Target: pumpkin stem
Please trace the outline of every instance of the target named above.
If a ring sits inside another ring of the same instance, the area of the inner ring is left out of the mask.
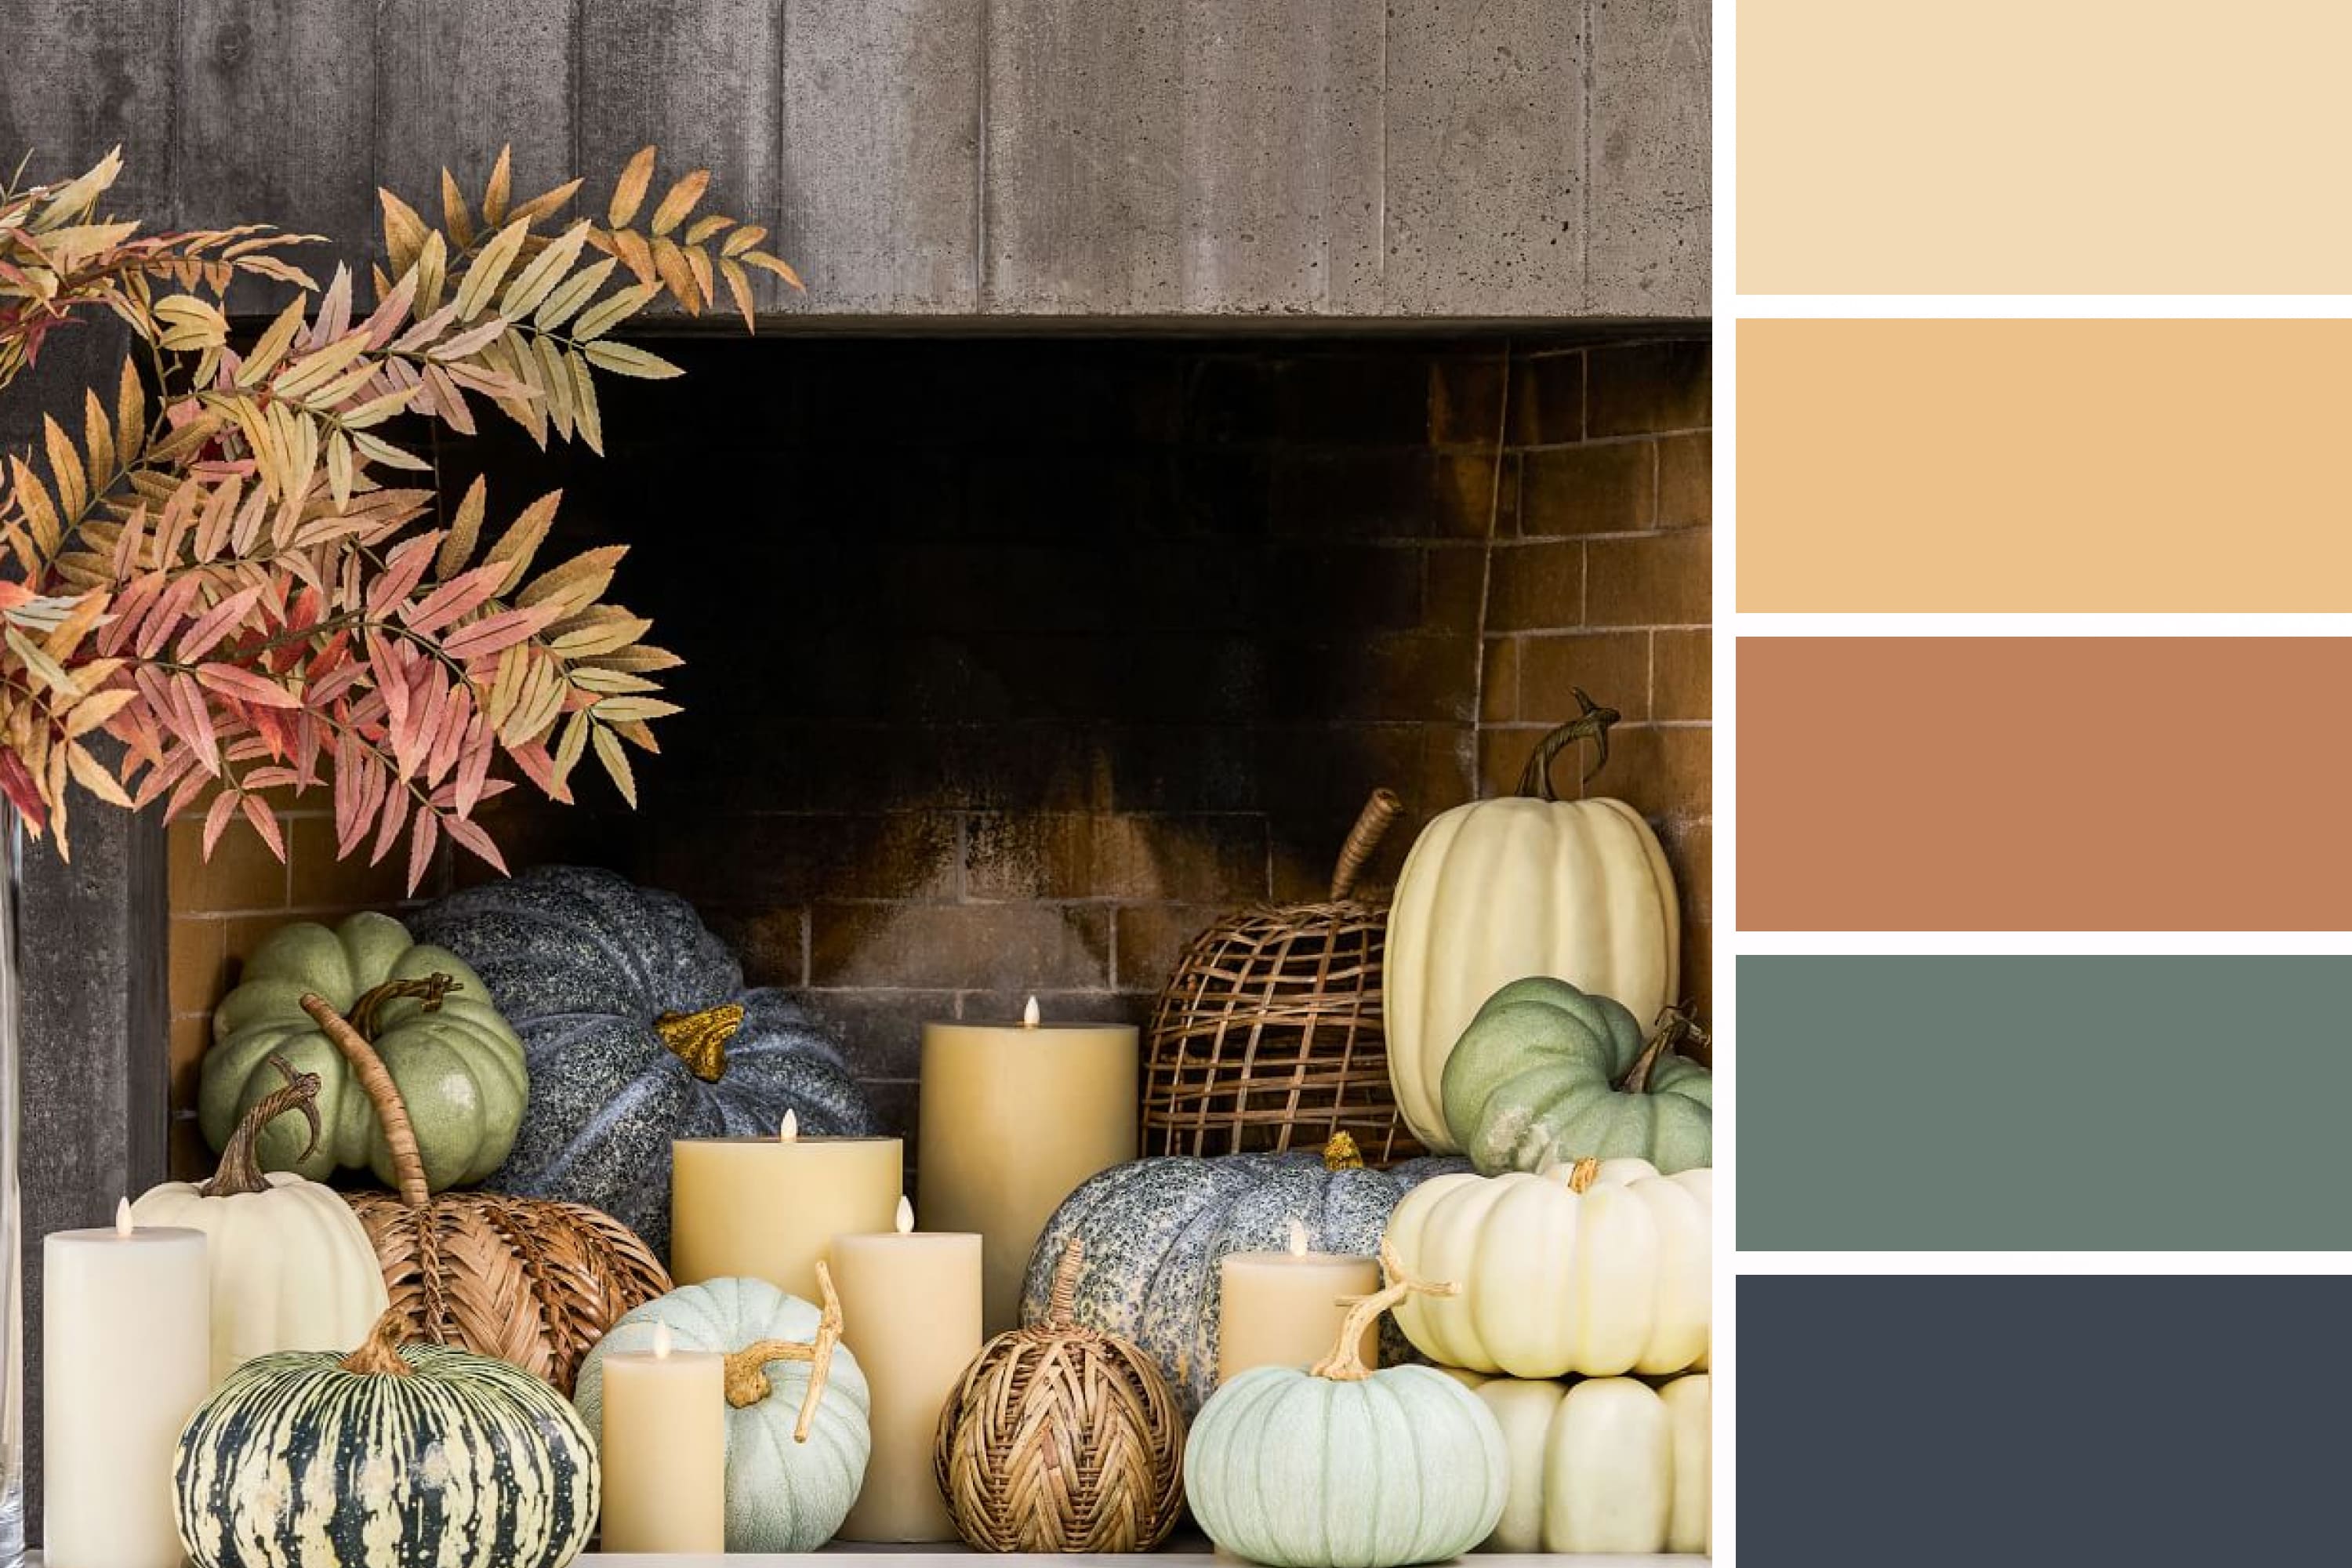
[[[718,1082],[728,1068],[727,1045],[740,1027],[746,1015],[743,1005],[730,1002],[689,1013],[666,1012],[655,1019],[654,1027],[667,1047],[682,1060],[696,1078],[705,1082]]]
[[[1361,1342],[1373,1321],[1413,1293],[1444,1296],[1458,1295],[1462,1287],[1456,1282],[1433,1283],[1408,1275],[1391,1244],[1384,1237],[1379,1254],[1385,1283],[1382,1289],[1370,1295],[1339,1298],[1349,1309],[1343,1321],[1335,1351],[1310,1368],[1310,1375],[1332,1381],[1353,1382],[1367,1379],[1371,1373],[1361,1358]]]
[[[1569,1191],[1580,1195],[1588,1192],[1597,1180],[1601,1161],[1596,1157],[1588,1156],[1578,1159],[1569,1167],[1566,1183]]]
[[[774,1389],[763,1368],[767,1363],[782,1361],[810,1363],[811,1372],[794,1428],[794,1442],[806,1443],[816,1410],[826,1389],[835,1352],[843,1332],[843,1311],[825,1261],[818,1260],[815,1267],[824,1305],[813,1342],[776,1339],[762,1340],[726,1356],[723,1373],[726,1397],[730,1408],[744,1409],[769,1397]]]
[[[396,1304],[380,1316],[362,1343],[340,1362],[340,1370],[355,1374],[404,1376],[414,1375],[415,1369],[399,1352],[399,1347],[408,1336],[409,1326],[404,1313]]]
[[[447,994],[463,988],[462,983],[448,974],[436,973],[423,978],[387,981],[362,994],[352,1004],[348,1016],[351,1024],[371,1041],[379,1035],[379,1013],[383,1006],[394,999],[420,998],[422,1012],[437,1012]]]
[[[1579,716],[1544,735],[1523,770],[1516,794],[1550,803],[1559,800],[1549,774],[1557,754],[1578,740],[1590,739],[1595,743],[1595,761],[1580,778],[1590,780],[1605,767],[1609,759],[1609,731],[1622,718],[1620,710],[1597,704],[1581,688],[1570,688],[1580,710]]]
[[[1335,902],[1349,898],[1362,869],[1403,807],[1400,797],[1389,787],[1375,788],[1342,845],[1329,887],[1329,899]]]
[[[383,1061],[362,1034],[315,993],[305,993],[299,1004],[343,1056],[374,1108],[388,1147],[401,1198],[412,1209],[428,1208],[431,1196],[416,1140],[401,1092]]]
[[[1365,1162],[1357,1142],[1346,1130],[1339,1130],[1328,1140],[1322,1151],[1322,1158],[1327,1173],[1365,1169]]]
[[[1707,1033],[1680,1005],[1669,1005],[1662,1010],[1654,1025],[1653,1033],[1625,1075],[1613,1086],[1621,1092],[1639,1094],[1648,1091],[1649,1080],[1660,1059],[1687,1041],[1704,1047],[1708,1042]]]
[[[317,1074],[297,1072],[282,1056],[274,1053],[267,1058],[286,1081],[249,1107],[224,1145],[215,1173],[195,1189],[201,1197],[224,1197],[266,1192],[270,1187],[256,1156],[255,1144],[261,1131],[279,1115],[298,1109],[309,1121],[309,1141],[296,1160],[306,1158],[316,1149],[321,1134],[321,1122],[315,1102],[322,1082]]]
[[[1057,1264],[1050,1292],[1045,1325],[1049,1331],[1066,1331],[1075,1328],[1074,1315],[1076,1290],[1084,1258],[1084,1247],[1080,1238],[1073,1235],[1066,1242]]]

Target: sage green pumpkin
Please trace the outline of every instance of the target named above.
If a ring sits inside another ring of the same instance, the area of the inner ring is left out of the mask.
[[[1443,1372],[1407,1364],[1347,1381],[1292,1368],[1255,1367],[1220,1387],[1194,1421],[1184,1455],[1185,1491],[1198,1522],[1217,1546],[1273,1568],[1385,1568],[1451,1559],[1476,1546],[1496,1528],[1507,1499],[1509,1470],[1504,1436],[1495,1417],[1475,1394]]]
[[[591,1431],[547,1383],[502,1361],[437,1344],[398,1344],[404,1318],[389,1310],[354,1352],[283,1352],[262,1355],[233,1371],[191,1417],[177,1444],[173,1486],[181,1543],[200,1568],[562,1568],[582,1551],[598,1517],[601,1481]]]
[[[1712,1074],[1702,1065],[1667,1053],[1654,1057],[1639,1088],[1625,1081],[1645,1052],[1642,1023],[1618,1002],[1550,977],[1532,977],[1505,984],[1482,1005],[1444,1062],[1441,1095],[1448,1129],[1481,1174],[1534,1171],[1586,1158],[1645,1160],[1666,1174],[1711,1165]]]
[[[730,1552],[802,1552],[814,1551],[834,1537],[859,1493],[870,1452],[869,1393],[866,1376],[846,1347],[835,1346],[827,1380],[801,1441],[795,1431],[812,1380],[809,1363],[780,1360],[762,1363],[764,1394],[740,1406],[729,1393],[725,1486],[726,1550]],[[675,1289],[630,1311],[593,1348],[579,1373],[572,1399],[591,1430],[602,1431],[602,1361],[608,1352],[649,1352],[659,1324],[667,1324],[675,1349],[735,1354],[764,1341],[814,1342],[820,1333],[820,1309],[759,1279],[724,1278]]]
[[[314,922],[295,922],[274,931],[245,966],[241,980],[213,1014],[214,1045],[202,1062],[198,1100],[200,1128],[215,1151],[224,1148],[246,1110],[282,1083],[272,1057],[319,1078],[322,1136],[306,1155],[300,1121],[279,1117],[257,1137],[254,1152],[261,1168],[323,1180],[337,1169],[370,1169],[388,1187],[397,1183],[377,1114],[343,1057],[299,1005],[305,992],[316,992],[366,1035],[398,1086],[415,1130],[429,1187],[436,1191],[479,1182],[499,1167],[514,1142],[528,1095],[522,1044],[490,1003],[488,991],[475,973],[446,949],[415,943],[399,921],[362,911],[331,929]],[[433,1006],[425,996],[382,994],[373,1006],[365,999],[386,983],[423,983],[438,973],[456,983]]]

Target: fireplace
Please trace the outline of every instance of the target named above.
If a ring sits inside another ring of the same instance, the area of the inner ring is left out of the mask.
[[[508,507],[560,483],[570,545],[629,542],[616,592],[688,662],[669,680],[686,712],[657,726],[664,754],[639,760],[635,813],[586,766],[572,808],[507,796],[485,817],[512,864],[595,863],[686,895],[740,952],[752,981],[793,988],[838,1035],[887,1123],[910,1133],[921,1019],[1011,1016],[1032,992],[1055,1017],[1142,1020],[1183,942],[1220,913],[1255,900],[1320,897],[1346,828],[1375,786],[1394,788],[1407,808],[1366,876],[1388,883],[1419,824],[1444,808],[1512,786],[1535,737],[1573,712],[1576,685],[1623,711],[1608,770],[1587,788],[1631,800],[1658,828],[1683,891],[1686,989],[1704,1010],[1709,964],[1708,342],[1687,328],[1502,335],[677,337],[662,344],[686,379],[612,386],[609,454],[538,453],[510,428],[440,447],[448,495],[482,471]],[[196,821],[169,829],[171,1165],[184,1174],[208,1163],[190,1109],[210,1010],[251,949],[279,922],[408,904],[401,862],[337,864],[325,800],[292,823],[286,866],[240,830],[204,862]],[[418,899],[494,873],[444,853]]]

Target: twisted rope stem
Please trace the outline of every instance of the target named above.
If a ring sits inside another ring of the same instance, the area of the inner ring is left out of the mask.
[[[200,1197],[226,1197],[269,1191],[269,1184],[258,1163],[254,1145],[262,1131],[279,1115],[298,1109],[308,1121],[309,1141],[295,1159],[305,1159],[317,1148],[323,1128],[315,1102],[322,1082],[317,1074],[297,1072],[282,1056],[274,1053],[267,1058],[286,1081],[257,1101],[245,1113],[223,1148],[216,1172],[196,1188]]]

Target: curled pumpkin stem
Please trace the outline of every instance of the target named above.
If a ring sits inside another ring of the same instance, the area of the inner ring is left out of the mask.
[[[774,1386],[763,1369],[770,1362],[808,1362],[811,1371],[794,1427],[794,1442],[806,1443],[817,1408],[827,1386],[834,1356],[843,1331],[843,1312],[826,1262],[819,1260],[815,1266],[823,1302],[818,1327],[811,1342],[769,1338],[728,1354],[723,1373],[726,1396],[730,1408],[745,1409],[771,1396]]]
[[[1709,1042],[1709,1036],[1683,1005],[1668,1005],[1659,1015],[1640,1055],[1615,1086],[1622,1092],[1644,1094],[1659,1060],[1687,1043],[1705,1047]]]
[[[262,1131],[280,1114],[299,1110],[308,1121],[309,1141],[295,1159],[304,1159],[316,1150],[323,1130],[315,1101],[322,1082],[317,1074],[297,1072],[283,1056],[274,1053],[266,1059],[284,1079],[282,1085],[256,1101],[245,1113],[223,1148],[215,1173],[196,1187],[200,1197],[222,1197],[267,1192],[270,1186],[259,1164],[255,1145]]]
[[[348,1012],[349,1023],[371,1041],[379,1036],[379,1013],[383,1005],[395,999],[413,998],[420,1000],[422,1012],[437,1012],[448,994],[463,989],[463,984],[446,973],[436,973],[420,979],[389,980],[365,992],[354,999]]]
[[[1379,1254],[1385,1283],[1381,1289],[1369,1295],[1339,1299],[1349,1306],[1334,1351],[1309,1369],[1310,1375],[1332,1381],[1353,1382],[1369,1378],[1371,1370],[1361,1358],[1361,1342],[1368,1329],[1379,1316],[1414,1294],[1451,1297],[1461,1293],[1459,1282],[1429,1282],[1409,1275],[1391,1242],[1383,1237]]]
[[[1589,739],[1594,742],[1595,755],[1592,765],[1582,773],[1580,782],[1588,782],[1606,766],[1609,757],[1609,731],[1623,717],[1618,710],[1596,703],[1581,688],[1570,688],[1580,708],[1580,715],[1544,735],[1523,770],[1516,794],[1549,803],[1559,799],[1550,775],[1553,763],[1559,752],[1578,741]]]

